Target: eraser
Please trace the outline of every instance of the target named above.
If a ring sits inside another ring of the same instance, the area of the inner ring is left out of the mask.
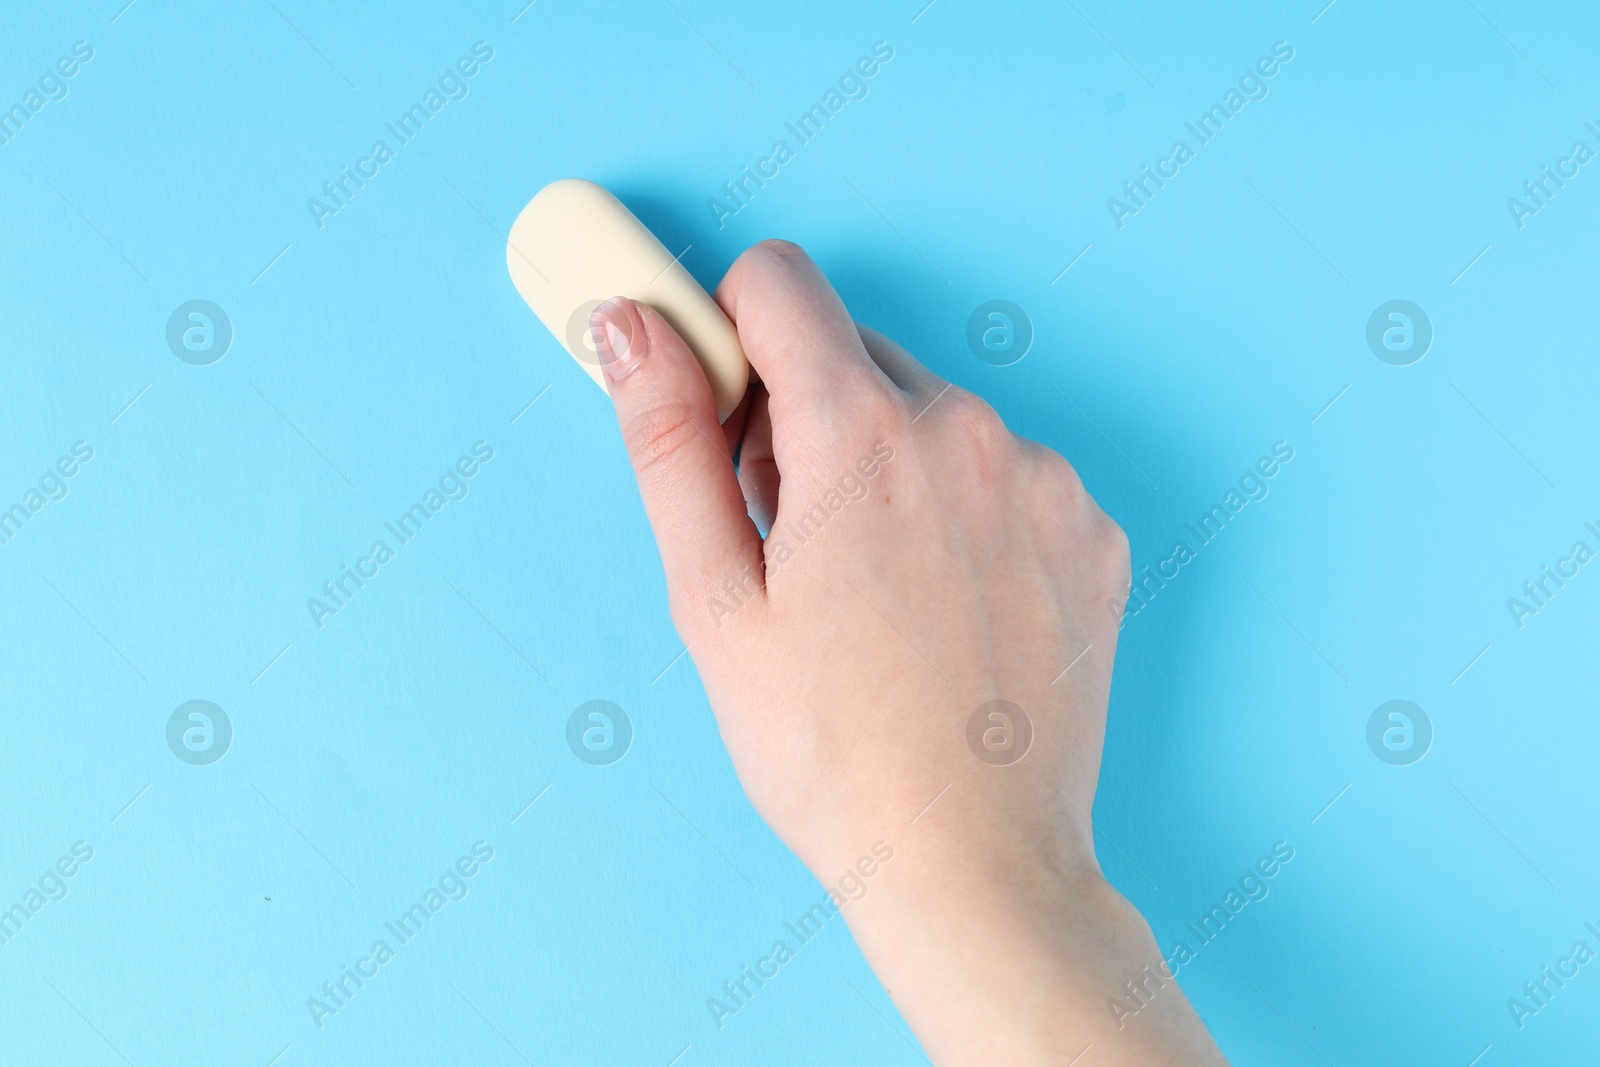
[[[656,309],[691,348],[706,373],[721,422],[741,402],[748,385],[750,371],[735,329],[721,309],[666,247],[609,191],[590,181],[568,178],[549,183],[530,200],[511,227],[507,247],[507,266],[516,290],[550,332],[603,390],[605,382],[588,319],[595,307],[609,298],[623,296]]]

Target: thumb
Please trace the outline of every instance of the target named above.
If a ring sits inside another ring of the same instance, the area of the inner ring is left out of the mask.
[[[694,641],[692,634],[720,627],[725,618],[763,591],[762,541],[749,516],[705,373],[686,343],[655,309],[619,296],[599,305],[591,315],[591,329],[625,444],[662,557],[674,618],[687,644]]]

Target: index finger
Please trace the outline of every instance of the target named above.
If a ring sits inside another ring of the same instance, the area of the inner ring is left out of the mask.
[[[737,328],[742,349],[768,389],[775,426],[842,404],[865,390],[891,385],[867,354],[853,322],[838,294],[802,248],[787,241],[767,240],[749,248],[733,263],[713,296]]]

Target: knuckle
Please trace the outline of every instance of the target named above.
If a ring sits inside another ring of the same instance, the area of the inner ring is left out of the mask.
[[[905,406],[887,389],[880,389],[869,379],[843,397],[835,395],[817,395],[804,398],[807,416],[816,438],[832,449],[901,436],[906,419]]]
[[[747,248],[738,256],[717,288],[718,302],[731,298],[734,293],[763,287],[763,280],[794,271],[797,266],[810,262],[809,255],[796,243],[781,239],[765,239]]]
[[[637,476],[641,477],[677,456],[699,436],[699,431],[685,413],[672,404],[661,404],[644,409],[634,414],[627,420],[624,439]]]
[[[950,388],[940,402],[944,407],[943,418],[964,438],[975,445],[992,447],[1004,438],[1010,436],[999,416],[989,404],[971,392],[957,388]]]
[[[846,417],[848,421],[875,439],[891,432],[898,433],[898,428],[905,420],[905,405],[889,389],[867,388],[858,395]]]
[[[1067,460],[1045,446],[1031,445],[1025,449],[1035,462],[1030,473],[1030,485],[1034,487],[1038,518],[1045,542],[1061,545],[1068,557],[1086,561],[1091,575],[1104,578],[1107,586],[1121,589],[1131,572],[1129,541],[1124,531],[1090,496],[1079,475]]]
[[[953,432],[962,448],[978,466],[982,474],[997,474],[1011,460],[1016,441],[999,416],[990,405],[970,392],[952,388],[938,403],[946,406],[940,421]]]
[[[1131,576],[1131,559],[1130,542],[1124,530],[1113,520],[1102,512],[1098,526],[1098,540],[1105,565],[1110,575],[1115,578],[1119,588]]]
[[[776,256],[782,258],[806,257],[807,254],[801,246],[789,240],[776,238],[769,238],[761,241],[752,247],[751,251],[759,254]]]
[[[1086,496],[1086,492],[1080,477],[1069,461],[1052,450],[1039,445],[1037,452],[1044,482],[1053,501],[1063,507],[1077,506]]]

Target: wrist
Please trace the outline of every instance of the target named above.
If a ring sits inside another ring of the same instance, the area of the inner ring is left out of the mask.
[[[906,842],[873,881],[869,894],[842,909],[862,951],[935,1064],[952,1067],[968,1064],[1067,1064],[1092,1045],[1097,1065],[1209,1064],[1223,1062],[1174,980],[1166,975],[1154,938],[1139,912],[1103,878],[1091,854],[1080,853],[1072,840],[1017,851],[971,846],[952,852],[932,835]],[[1159,986],[1147,1010],[1126,1026],[1110,1008],[1113,998],[1125,998],[1129,981]]]
[[[1087,862],[1053,847],[1025,856],[989,848],[965,849],[953,855],[940,843],[915,841],[896,849],[894,863],[885,866],[866,897],[842,910],[863,952],[936,1064],[995,1063],[1068,1063],[1102,1026],[1106,992],[1115,987],[1113,960],[1138,954],[1128,947],[1148,935],[1135,911],[1104,880],[1090,855]]]

